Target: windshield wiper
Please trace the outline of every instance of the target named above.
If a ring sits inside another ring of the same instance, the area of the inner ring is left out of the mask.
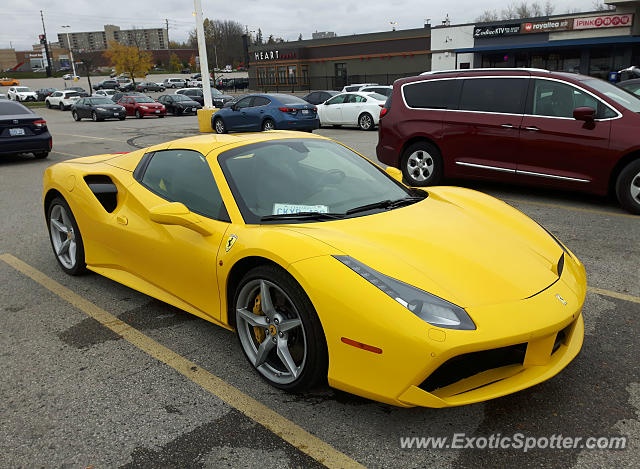
[[[385,200],[369,204],[364,205],[350,209],[346,211],[345,215],[362,212],[378,208],[389,209],[397,208],[401,206],[415,203],[425,199],[425,197],[413,197],[409,196],[411,197],[407,197],[395,200]]]
[[[344,214],[334,213],[308,212],[297,212],[299,213],[281,214],[277,214],[262,216],[259,221],[267,221],[290,220],[327,220],[340,219],[344,217]]]

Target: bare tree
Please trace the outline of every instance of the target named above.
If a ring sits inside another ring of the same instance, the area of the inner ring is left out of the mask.
[[[215,63],[215,55],[217,55],[219,63],[226,64],[232,64],[242,62],[244,54],[242,42],[242,35],[245,34],[245,29],[240,23],[230,20],[211,20],[207,18],[203,23],[205,36],[205,40],[207,47],[209,63]],[[197,47],[197,42],[196,33],[194,29],[189,36],[189,42],[193,47]]]
[[[606,11],[615,10],[615,5],[610,5],[606,4],[601,0],[593,0],[592,7],[593,11]]]
[[[518,17],[516,10],[516,5],[514,4],[508,4],[501,12],[501,19],[503,20],[507,20],[514,19]]]
[[[499,15],[497,10],[485,10],[480,16],[476,18],[477,23],[478,22],[490,22],[499,20]]]
[[[551,1],[549,0],[547,0],[545,4],[544,5],[544,13],[547,17],[548,16],[552,15],[555,9],[555,7]]]

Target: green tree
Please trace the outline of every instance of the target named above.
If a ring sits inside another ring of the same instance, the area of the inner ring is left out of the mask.
[[[175,72],[180,71],[182,65],[180,60],[178,56],[174,53],[172,53],[170,57],[169,64],[169,68],[170,70]]]

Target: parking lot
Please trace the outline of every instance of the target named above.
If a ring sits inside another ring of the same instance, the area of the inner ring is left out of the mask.
[[[585,264],[590,287],[584,308],[585,339],[581,354],[559,375],[530,389],[484,403],[450,409],[399,409],[326,388],[302,395],[287,394],[267,385],[248,365],[233,333],[92,273],[78,278],[66,276],[58,267],[51,250],[41,205],[42,173],[48,165],[71,158],[104,153],[123,152],[198,133],[195,116],[74,122],[69,112],[41,108],[36,110],[47,122],[54,140],[53,150],[46,160],[36,160],[29,155],[0,158],[1,183],[0,228],[0,351],[2,358],[0,445],[0,467],[322,467],[508,467],[638,467],[640,463],[640,342],[640,217],[627,214],[612,200],[579,194],[485,183],[453,181],[488,193],[520,209],[557,235]],[[471,437],[509,436],[520,433],[526,436],[628,437],[624,450],[542,449],[402,449],[399,441],[404,437],[452,436],[459,432]],[[333,138],[375,160],[376,132],[323,128],[314,133]]]

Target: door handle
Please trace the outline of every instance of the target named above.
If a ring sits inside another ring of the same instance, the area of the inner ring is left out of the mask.
[[[534,131],[539,131],[540,129],[534,126],[527,126],[523,128],[525,129],[523,130]]]
[[[514,127],[513,125],[509,124],[501,124],[500,127],[505,128],[513,129]]]

